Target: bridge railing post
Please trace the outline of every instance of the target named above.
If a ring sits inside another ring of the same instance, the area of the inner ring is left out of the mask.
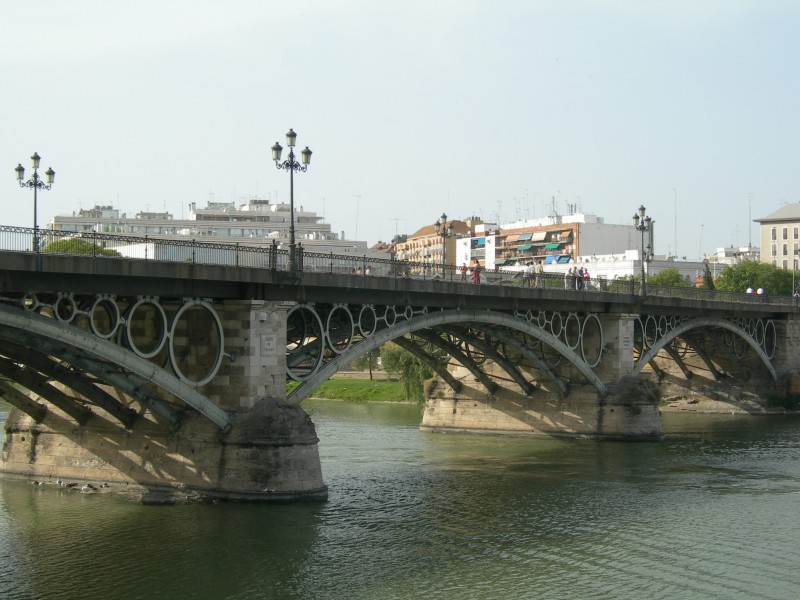
[[[304,252],[302,244],[298,242],[297,247],[297,268],[301,273],[304,269]]]
[[[237,242],[235,246],[235,266],[239,267],[239,243]]]

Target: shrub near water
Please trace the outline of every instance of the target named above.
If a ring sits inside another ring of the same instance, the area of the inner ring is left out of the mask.
[[[403,385],[399,381],[385,380],[353,379],[338,378],[329,380],[318,387],[312,394],[313,398],[333,399],[347,401],[368,401],[401,402],[406,401]],[[286,385],[287,394],[298,386],[299,382],[292,382]]]

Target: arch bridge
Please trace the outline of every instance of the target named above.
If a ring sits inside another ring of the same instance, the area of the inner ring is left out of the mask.
[[[357,358],[392,341],[417,356],[437,374],[422,424],[429,429],[517,430],[627,438],[652,438],[660,434],[656,407],[647,399],[664,385],[699,393],[738,393],[760,398],[777,391],[792,365],[796,307],[737,298],[683,298],[670,295],[644,297],[623,293],[471,284],[390,276],[371,276],[314,272],[289,273],[281,269],[7,252],[0,272],[0,394],[20,410],[9,419],[0,469],[32,477],[48,472],[79,478],[93,478],[140,484],[146,489],[190,489],[230,498],[264,499],[324,496],[313,425],[299,406],[323,382]],[[300,382],[287,396],[286,379]]]

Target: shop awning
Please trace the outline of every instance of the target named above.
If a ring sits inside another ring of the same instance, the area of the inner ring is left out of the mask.
[[[547,231],[538,231],[540,232],[535,232],[532,234],[531,241],[534,242],[540,242],[545,240],[547,235]]]
[[[523,233],[519,234],[518,239],[520,241],[526,241],[531,239],[532,235],[532,233],[528,232]]]
[[[547,250],[551,250],[558,249],[560,245],[559,243],[549,243],[544,245],[544,249]]]
[[[525,245],[517,247],[517,250],[522,251],[528,250],[532,248],[532,245]]]
[[[558,263],[567,263],[571,260],[571,256],[559,256],[558,259]]]
[[[551,256],[547,256],[544,261],[544,264],[551,264],[556,261],[554,259],[557,257]]]
[[[512,235],[508,235],[505,239],[505,243],[507,244],[515,242],[519,239],[519,235],[517,234],[510,234]]]

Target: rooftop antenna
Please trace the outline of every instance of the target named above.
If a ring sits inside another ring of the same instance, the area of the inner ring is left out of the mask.
[[[354,240],[358,240],[357,230],[358,226],[358,222],[360,202],[360,201],[362,197],[363,196],[354,194],[354,195],[357,199],[356,210],[355,227],[354,234]]]
[[[753,194],[751,191],[748,195],[748,248],[752,248],[752,239],[751,241],[752,228],[751,207],[753,198]]]
[[[555,219],[559,217],[555,196],[552,196],[552,212],[550,216]]]
[[[394,233],[395,236],[399,235],[398,234],[398,224],[402,219],[405,223],[406,219],[396,218],[390,218],[387,220],[393,221],[395,222]]]
[[[675,256],[679,255],[678,254],[677,239],[677,191],[675,187],[672,188],[674,195],[674,248]]]

